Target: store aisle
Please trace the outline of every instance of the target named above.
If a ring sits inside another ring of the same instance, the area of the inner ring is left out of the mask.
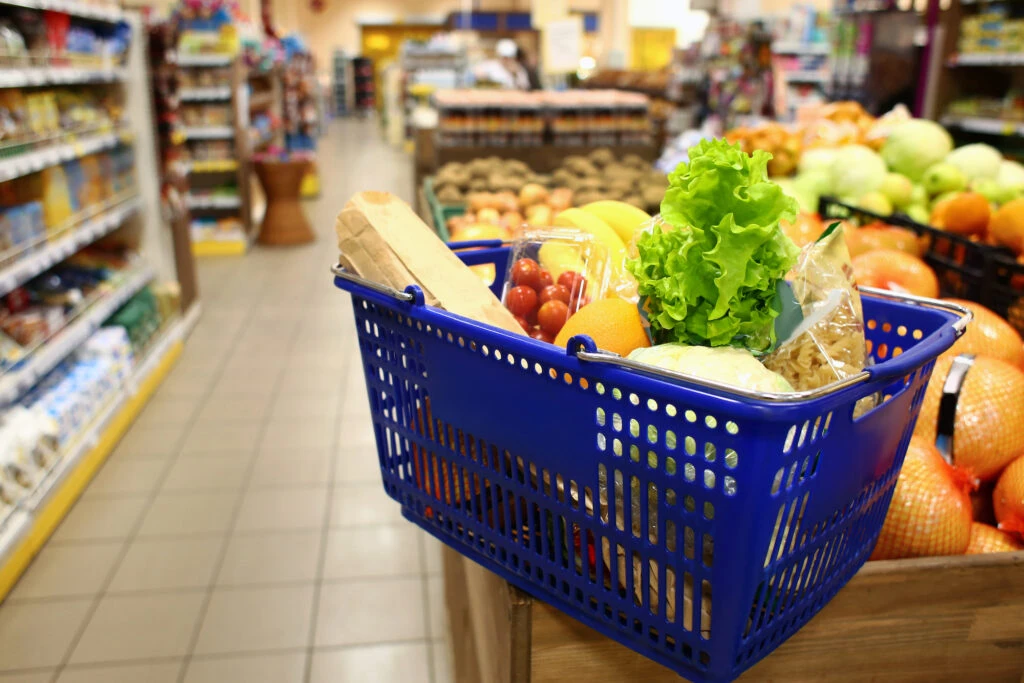
[[[439,545],[405,521],[381,487],[348,297],[332,287],[328,268],[335,256],[333,219],[347,197],[360,189],[391,189],[411,200],[411,161],[383,144],[373,122],[336,121],[320,149],[324,195],[306,208],[321,237],[315,245],[293,250],[256,250],[247,257],[200,262],[203,317],[188,342],[182,360],[0,610],[0,683],[172,683],[284,683],[299,682],[446,683],[450,680],[439,564]]]

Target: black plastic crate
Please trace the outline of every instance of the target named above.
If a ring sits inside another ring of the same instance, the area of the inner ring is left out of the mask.
[[[883,216],[841,202],[831,197],[820,197],[819,212],[823,219],[846,219],[859,226],[877,222],[907,229],[918,235],[922,248],[922,258],[934,271],[939,281],[941,296],[963,299],[983,304],[1005,318],[1024,335],[1024,263],[1018,262],[1009,250],[992,246],[961,236],[918,223],[902,214]]]

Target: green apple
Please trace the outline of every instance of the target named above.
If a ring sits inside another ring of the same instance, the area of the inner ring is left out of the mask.
[[[879,191],[889,199],[893,206],[898,207],[906,206],[911,203],[914,186],[908,178],[900,174],[891,172],[886,174],[880,187]]]
[[[922,178],[922,183],[928,194],[933,196],[951,192],[962,191],[967,187],[967,176],[958,168],[949,163],[941,162],[928,167]]]
[[[867,211],[883,216],[887,216],[893,213],[893,204],[887,196],[881,191],[873,191],[865,194],[858,199],[855,205]]]
[[[924,206],[928,204],[929,198],[928,194],[924,187],[918,183],[914,183],[910,200],[907,204],[914,205],[919,205]]]
[[[904,213],[912,220],[925,225],[929,224],[930,218],[930,212],[926,206],[919,204],[911,204],[904,209]]]

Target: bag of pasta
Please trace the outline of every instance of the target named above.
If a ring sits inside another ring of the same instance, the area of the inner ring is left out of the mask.
[[[818,240],[804,248],[793,271],[792,291],[803,312],[804,320],[778,348],[764,360],[765,366],[787,379],[796,391],[814,390],[861,372],[867,361],[861,300],[852,274],[851,261],[840,223],[829,227]]]

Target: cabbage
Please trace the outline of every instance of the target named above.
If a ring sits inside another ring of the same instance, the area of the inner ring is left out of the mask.
[[[997,176],[1003,157],[1001,153],[989,145],[978,143],[963,146],[954,150],[946,157],[945,161],[961,170],[970,180],[985,178],[993,179]]]
[[[817,213],[818,209],[818,205],[819,193],[814,191],[804,184],[797,183],[794,179],[786,178],[778,178],[773,181],[780,186],[785,194],[797,201],[800,211],[808,213]]]
[[[793,388],[786,379],[762,365],[749,351],[733,347],[717,347],[691,346],[675,343],[668,343],[646,348],[638,348],[629,354],[628,359],[676,372],[691,375],[750,391],[779,393],[792,392]]]
[[[839,149],[834,157],[831,176],[831,189],[836,195],[859,197],[879,189],[887,173],[885,164],[881,157],[869,148],[859,145],[849,145]]]
[[[821,172],[830,173],[836,154],[836,149],[820,148],[815,148],[804,151],[800,159],[798,166],[798,174],[802,175],[808,173]]]
[[[996,179],[999,184],[1004,190],[1013,191],[1017,193],[1024,191],[1024,166],[1014,161],[1005,160],[1000,163]]]
[[[952,151],[953,145],[952,138],[941,126],[931,121],[920,119],[913,119],[895,126],[881,149],[881,156],[891,171],[900,173],[915,181],[919,180],[927,168],[942,160]]]

